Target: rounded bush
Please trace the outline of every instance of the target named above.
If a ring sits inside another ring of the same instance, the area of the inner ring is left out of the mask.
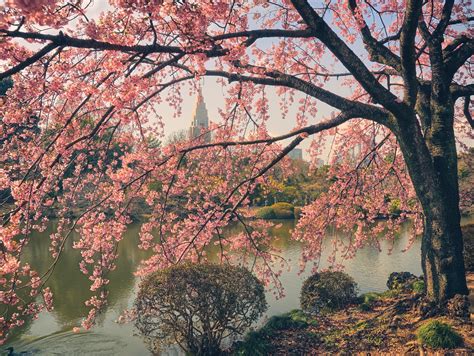
[[[462,337],[449,325],[445,323],[441,322],[437,320],[432,320],[427,322],[423,325],[417,330],[417,338],[419,343],[430,348],[435,349],[451,349],[461,345],[462,343]]]
[[[345,273],[337,271],[325,271],[313,275],[304,282],[302,287],[300,301],[301,307],[305,312],[312,313],[328,310],[337,310],[353,302],[356,298],[357,285],[353,279]]]
[[[279,202],[267,207],[263,207],[258,210],[256,214],[257,217],[263,219],[294,219],[295,216],[294,207],[291,203]]]
[[[177,342],[185,352],[195,355],[221,355],[221,343],[224,338],[231,338],[244,333],[251,324],[259,318],[267,308],[263,285],[251,272],[244,268],[227,265],[205,264],[184,264],[171,267],[154,273],[145,278],[141,283],[135,305],[137,316],[135,323],[136,327],[145,338],[153,351],[158,351],[162,345],[167,345]]]
[[[294,211],[294,207],[291,203],[283,202],[279,202],[274,204],[271,206],[275,209],[285,210]]]
[[[389,277],[386,284],[389,290],[399,290],[401,291],[412,290],[412,286],[414,282],[423,280],[422,278],[416,276],[409,272],[392,272]]]
[[[261,219],[275,219],[275,217],[274,212],[272,207],[262,207],[257,211],[256,216]]]

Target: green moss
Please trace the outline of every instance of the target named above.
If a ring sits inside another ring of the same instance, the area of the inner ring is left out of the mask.
[[[449,325],[445,323],[441,322],[437,320],[432,320],[427,322],[418,329],[416,333],[417,337],[419,343],[430,348],[435,349],[449,349],[454,348],[462,344],[462,337]]]

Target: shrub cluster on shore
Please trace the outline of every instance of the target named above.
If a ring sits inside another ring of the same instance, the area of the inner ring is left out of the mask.
[[[357,283],[345,272],[328,270],[313,274],[303,284],[300,297],[301,310],[296,310],[269,318],[261,328],[248,332],[252,324],[262,316],[267,307],[262,283],[245,268],[226,265],[204,264],[186,264],[172,267],[152,274],[143,281],[135,304],[138,315],[136,326],[155,351],[165,344],[176,343],[189,355],[213,355],[230,354],[242,356],[267,355],[275,352],[274,340],[283,337],[295,338],[311,349],[315,344],[320,350],[333,351],[347,342],[356,349],[360,348],[375,349],[387,346],[387,334],[399,325],[403,314],[425,293],[423,280],[407,272],[395,272],[390,275],[387,282],[388,290],[382,293],[370,292],[357,296]],[[412,329],[412,340],[421,346],[432,350],[457,348],[463,344],[463,337],[445,320],[431,319]],[[334,327],[343,314],[359,315],[356,319],[348,317],[349,323]]]

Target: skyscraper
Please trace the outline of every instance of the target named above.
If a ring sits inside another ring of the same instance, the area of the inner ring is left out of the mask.
[[[192,139],[199,138],[209,143],[211,137],[210,133],[206,133],[209,128],[209,120],[208,113],[202,94],[202,90],[200,87],[198,93],[192,120],[191,125],[189,129],[189,138]]]

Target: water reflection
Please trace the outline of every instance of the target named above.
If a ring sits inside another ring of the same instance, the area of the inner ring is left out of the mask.
[[[83,302],[91,296],[89,280],[79,270],[78,265],[80,258],[79,252],[73,249],[71,240],[48,283],[55,297],[54,311],[41,313],[38,319],[28,322],[26,326],[16,331],[9,342],[17,351],[33,350],[35,354],[60,354],[129,355],[134,354],[147,355],[149,352],[139,336],[135,336],[132,324],[118,325],[115,321],[123,310],[132,305],[137,287],[138,280],[133,274],[140,261],[149,255],[137,247],[139,225],[131,225],[118,247],[119,257],[116,270],[111,272],[108,288],[110,293],[109,306],[99,320],[99,325],[89,332],[74,334],[70,332],[73,326],[77,326],[88,310]],[[394,242],[381,241],[382,253],[374,246],[368,246],[358,252],[355,258],[344,261],[346,272],[352,276],[359,286],[360,292],[386,290],[385,284],[389,274],[394,271],[408,271],[417,275],[421,275],[420,254],[420,240],[416,241],[410,250],[403,252],[408,242],[410,225],[406,224]],[[299,297],[301,285],[310,272],[299,273],[299,257],[302,245],[289,239],[291,231],[294,227],[294,221],[282,221],[280,226],[272,228],[270,232],[274,237],[274,246],[282,250],[282,257],[291,262],[292,268],[283,272],[281,281],[285,289],[286,298],[276,299],[272,292],[267,292],[267,301],[269,305],[267,316],[284,313],[299,306]],[[48,252],[49,234],[56,229],[54,222],[46,232],[33,235],[25,253],[26,260],[37,270],[41,272],[48,269],[52,260]],[[325,254],[321,261],[321,267],[327,266],[326,258],[330,247],[330,240],[325,241]],[[227,234],[237,233],[240,229],[236,226],[228,229]],[[177,350],[169,350],[168,354],[177,354]],[[474,217],[463,221],[473,223]],[[341,234],[337,230],[328,234]],[[386,254],[392,246],[392,254]]]

